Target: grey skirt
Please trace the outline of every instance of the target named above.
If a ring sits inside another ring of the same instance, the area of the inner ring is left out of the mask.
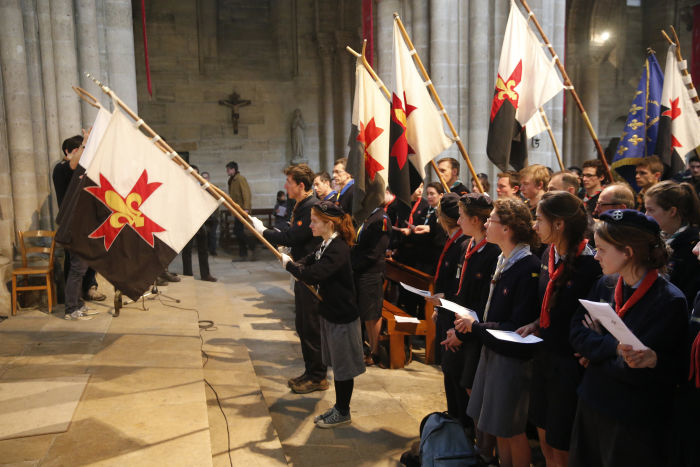
[[[359,318],[350,323],[338,324],[330,322],[321,316],[320,320],[321,328],[321,344],[322,358],[324,365],[332,367],[335,380],[342,381],[349,380],[365,372],[363,353],[361,324]]]
[[[533,371],[533,365],[532,360],[524,360],[503,356],[483,346],[467,410],[467,414],[477,421],[477,429],[498,437],[507,438],[525,432],[529,405],[529,394]]]

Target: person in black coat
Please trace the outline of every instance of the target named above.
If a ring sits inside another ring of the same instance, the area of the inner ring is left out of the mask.
[[[389,246],[389,219],[382,206],[376,208],[360,226],[357,231],[356,243],[351,252],[352,264],[355,283],[357,287],[357,301],[362,319],[364,323],[370,348],[369,353],[364,362],[369,365],[379,362],[378,350],[383,300],[383,280],[386,266],[385,259],[386,252]]]
[[[682,291],[690,305],[700,289],[700,265],[692,251],[698,241],[700,232],[700,202],[692,186],[686,182],[680,184],[670,181],[663,181],[651,187],[645,194],[645,201],[646,213],[657,221],[667,244],[671,250],[671,254],[668,264],[668,279]]]
[[[529,465],[532,456],[525,432],[529,402],[529,388],[532,376],[533,345],[508,342],[495,338],[488,330],[513,331],[534,320],[538,313],[537,283],[539,279],[540,259],[531,253],[531,247],[538,244],[537,236],[532,228],[532,219],[528,207],[519,200],[499,199],[494,202],[494,208],[486,224],[487,241],[498,245],[501,251],[492,280],[482,322],[476,322],[474,318],[465,316],[455,320],[455,329],[460,332],[471,332],[478,336],[484,346],[480,358],[466,413],[477,422],[477,429],[497,437],[499,457],[502,465]]]
[[[488,297],[491,277],[495,269],[500,250],[497,245],[487,242],[485,224],[493,208],[493,202],[488,195],[475,192],[461,197],[459,205],[460,214],[458,223],[464,234],[471,238],[463,243],[456,275],[457,291],[454,299],[456,303],[474,311],[481,321]],[[443,357],[443,370],[448,413],[455,412],[461,414],[459,418],[469,431],[473,431],[473,421],[465,414],[481,352],[481,342],[474,334],[456,332],[453,327],[447,331],[447,337],[441,344],[448,348]],[[496,439],[476,430],[477,446],[480,452],[486,456],[494,450]]]
[[[425,190],[427,202],[427,208],[422,224],[416,224],[415,223],[405,241],[413,245],[413,253],[415,256],[415,262],[416,268],[431,275],[435,273],[439,256],[448,237],[439,220],[437,213],[440,202],[444,194],[444,189],[440,182],[432,182],[427,185]]]
[[[352,212],[354,192],[354,180],[351,174],[346,171],[347,163],[347,158],[343,157],[335,161],[332,177],[338,191],[336,204],[342,208],[344,212],[351,214]]]
[[[332,366],[335,380],[336,402],[332,408],[313,419],[319,428],[333,428],[351,422],[350,404],[354,383],[354,378],[365,371],[363,359],[361,325],[356,301],[350,250],[355,236],[351,218],[332,202],[323,200],[312,208],[310,227],[315,237],[319,237],[323,240],[318,250],[295,262],[284,253],[281,259],[285,268],[297,278],[309,284],[318,285],[318,292],[322,299],[319,307],[321,327],[321,344],[324,365]]]
[[[578,300],[587,297],[592,287],[602,274],[600,267],[585,237],[588,228],[589,218],[585,204],[576,196],[566,191],[553,191],[544,194],[537,207],[536,221],[534,227],[541,241],[549,245],[542,258],[539,286],[539,295],[541,299],[540,315],[534,322],[517,330],[523,337],[535,333],[545,341],[535,361],[529,416],[537,428],[541,449],[549,466],[566,466],[568,462],[569,443],[577,404],[577,389],[583,373],[568,339],[572,317],[579,305]]]
[[[611,210],[602,214],[595,230],[596,256],[605,275],[595,285],[588,298],[592,301],[609,303],[623,322],[646,348],[634,351],[631,345],[623,344],[592,320],[583,307],[579,308],[572,321],[570,336],[572,345],[586,369],[578,391],[579,399],[571,440],[569,466],[664,466],[668,456],[666,439],[672,411],[674,387],[686,377],[688,369],[685,336],[688,330],[688,312],[684,294],[657,272],[667,263],[668,253],[660,234],[660,228],[654,219],[635,210]]]
[[[290,227],[282,232],[276,229],[267,229],[259,219],[251,217],[255,229],[263,235],[265,239],[274,245],[281,245],[291,247],[291,257],[295,260],[299,260],[315,250],[320,242],[320,238],[314,237],[310,227],[312,207],[320,201],[313,195],[312,187],[314,173],[306,163],[288,167],[285,171],[287,179],[285,186],[289,198],[296,201],[291,214]],[[295,303],[295,327],[300,340],[305,369],[302,375],[288,380],[288,384],[295,393],[305,393],[328,389],[328,383],[326,379],[327,369],[322,360],[320,326],[318,306],[318,300],[304,284],[296,281],[294,285]]]

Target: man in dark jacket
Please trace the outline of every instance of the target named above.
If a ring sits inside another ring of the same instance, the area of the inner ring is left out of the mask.
[[[290,217],[290,228],[282,232],[276,229],[266,229],[259,219],[250,217],[254,226],[271,244],[291,247],[291,256],[294,261],[298,261],[315,251],[321,240],[313,236],[310,226],[311,208],[320,201],[313,195],[312,185],[315,175],[308,165],[300,164],[284,169],[287,179],[285,186],[289,198],[297,201]],[[327,369],[322,360],[319,312],[319,301],[303,283],[296,281],[294,285],[295,301],[295,327],[301,342],[301,348],[305,366],[305,372],[298,377],[289,379],[288,384],[295,393],[306,393],[328,389],[328,382],[326,378]]]
[[[346,171],[347,163],[347,158],[344,157],[336,160],[333,170],[333,180],[336,185],[338,192],[337,204],[340,205],[344,212],[352,215],[352,211],[354,191],[354,180],[351,174]]]
[[[239,172],[237,162],[232,161],[226,164],[226,170],[229,177],[228,182],[229,194],[232,200],[248,213],[251,211],[251,191],[248,183],[245,177]],[[239,258],[232,261],[248,261],[248,250],[251,250],[251,259],[255,260],[255,243],[253,239],[248,236],[242,223],[236,218],[234,222],[233,230],[239,244]]]

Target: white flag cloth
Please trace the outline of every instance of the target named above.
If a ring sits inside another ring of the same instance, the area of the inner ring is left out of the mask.
[[[558,74],[553,60],[548,58],[536,35],[531,29],[515,3],[511,1],[511,7],[505,33],[499,64],[496,91],[515,104],[517,121],[523,126],[537,113],[538,109],[563,89],[563,84]],[[535,135],[528,130],[528,136]]]
[[[661,107],[662,107],[661,120],[665,117],[670,118],[671,138],[671,151],[676,151],[686,164],[688,154],[700,145],[700,120],[697,115],[687,88],[684,83],[676,53],[676,45],[671,45],[668,50],[665,68]]]
[[[414,63],[411,55],[402,37],[398,23],[395,19],[393,34],[394,80],[394,99],[398,98],[405,114],[406,140],[410,147],[408,157],[421,176],[425,178],[425,165],[452,145],[452,139],[445,134],[442,117],[431,98],[429,92]],[[393,105],[395,113],[397,106]]]
[[[134,126],[130,119],[117,109],[113,114],[104,132],[92,161],[86,171],[87,177],[97,185],[101,185],[105,179],[127,204],[127,206],[159,226],[163,230],[152,233],[177,254],[187,243],[216,208],[218,204],[213,197],[200,187],[199,183],[153,144],[150,139]],[[137,195],[144,201],[132,205],[128,205],[131,195]],[[137,224],[125,223],[124,228],[130,227],[140,235]],[[145,189],[144,183],[159,184],[156,188]],[[108,206],[112,210],[121,203],[117,199],[114,205]]]
[[[81,157],[79,163],[83,168],[87,169],[92,161],[104,133],[111,119],[112,113],[101,106],[100,106],[86,143]]]
[[[526,124],[525,128],[527,137],[531,138],[547,130],[547,126],[544,121],[540,112],[536,111]]]

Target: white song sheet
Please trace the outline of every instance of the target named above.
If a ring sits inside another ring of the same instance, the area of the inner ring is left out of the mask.
[[[433,296],[429,291],[416,288],[402,282],[400,282],[400,285],[407,290],[413,293],[421,296],[426,298],[430,298]]]
[[[620,343],[624,344],[631,345],[634,350],[644,350],[648,348],[634,335],[608,303],[595,302],[579,299],[580,302],[588,312],[593,319],[599,321]]]
[[[532,334],[524,337],[515,332],[511,331],[506,331],[491,329],[487,329],[487,333],[488,332],[495,337],[500,340],[517,343],[524,344],[533,344],[537,343],[542,342],[542,339]]]
[[[468,316],[472,318],[477,322],[479,322],[478,316],[475,311],[448,300],[444,299],[440,299],[441,307],[453,312],[461,317],[466,317]]]

